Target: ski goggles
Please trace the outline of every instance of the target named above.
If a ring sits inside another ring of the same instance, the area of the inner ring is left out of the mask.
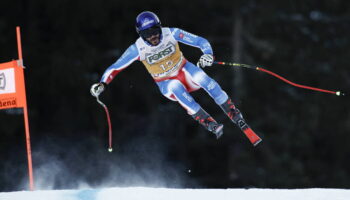
[[[153,27],[140,31],[140,35],[144,38],[149,38],[154,35],[161,34],[161,28],[159,27]]]

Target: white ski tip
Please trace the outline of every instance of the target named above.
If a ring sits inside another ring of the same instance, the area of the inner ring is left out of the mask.
[[[263,140],[261,139],[257,141],[252,145],[255,146],[256,146]]]

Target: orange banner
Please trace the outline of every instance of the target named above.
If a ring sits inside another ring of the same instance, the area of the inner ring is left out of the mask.
[[[23,68],[19,60],[15,60],[13,61],[4,63],[0,63],[0,109],[17,108],[22,108],[26,107],[26,98],[24,80]]]

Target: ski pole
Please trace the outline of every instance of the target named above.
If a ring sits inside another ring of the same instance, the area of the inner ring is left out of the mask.
[[[100,102],[99,96],[96,96],[96,99],[99,104],[103,107],[106,113],[108,125],[109,131],[109,146],[108,151],[111,152],[113,151],[112,146],[112,126],[111,124],[109,112],[107,107],[101,100]]]
[[[250,65],[237,63],[223,62],[219,61],[215,61],[214,64],[224,65],[229,66],[243,67],[246,68],[253,69],[264,72],[273,76],[287,83],[296,87],[312,90],[327,93],[334,94],[338,96],[345,96],[345,94],[340,91],[334,91],[317,88],[299,84],[293,82],[288,80],[285,78],[273,72],[268,70],[261,67],[254,66]]]

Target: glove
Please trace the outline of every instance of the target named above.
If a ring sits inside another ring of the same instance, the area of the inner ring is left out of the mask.
[[[198,66],[203,68],[207,66],[211,66],[213,63],[214,59],[212,55],[210,54],[206,54],[202,55],[197,63],[197,67]]]
[[[105,83],[99,82],[101,83],[96,83],[92,85],[90,91],[92,96],[97,97],[105,90]]]

